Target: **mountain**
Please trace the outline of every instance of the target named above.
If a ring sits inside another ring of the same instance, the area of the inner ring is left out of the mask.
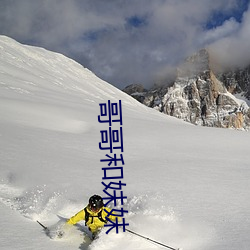
[[[159,111],[168,115],[176,117],[188,122],[198,125],[213,127],[231,128],[240,129],[249,129],[250,125],[250,111],[248,103],[250,85],[249,76],[249,67],[245,69],[239,69],[234,71],[220,72],[215,72],[208,50],[204,49],[186,59],[184,63],[178,67],[175,81],[170,85],[155,86],[151,89],[141,91],[137,89],[131,92],[133,85],[127,87],[123,91],[129,94],[142,103]]]
[[[250,66],[247,66],[249,67],[235,69],[227,70],[225,70],[222,74],[221,72],[217,74],[218,79],[224,83],[228,91],[233,94],[239,94],[247,99],[249,103],[250,97]]]

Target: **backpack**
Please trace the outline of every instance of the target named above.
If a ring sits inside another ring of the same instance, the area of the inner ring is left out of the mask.
[[[94,217],[98,217],[99,220],[105,223],[107,223],[107,222],[106,220],[102,218],[102,212],[103,210],[100,211],[97,216],[95,216],[89,215],[91,214],[87,211],[87,207],[84,208],[85,214],[85,225],[86,227],[88,220],[89,222],[90,217],[92,217],[91,225],[93,222]]]

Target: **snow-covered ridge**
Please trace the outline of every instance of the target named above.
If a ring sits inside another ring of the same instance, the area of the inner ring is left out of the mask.
[[[42,48],[24,45],[19,43],[14,40],[4,36],[0,36],[0,74],[1,102],[0,111],[4,112],[7,107],[9,112],[2,115],[2,119],[13,120],[25,125],[61,131],[76,133],[80,133],[88,130],[88,120],[74,116],[75,111],[70,108],[77,104],[83,107],[95,103],[100,103],[106,100],[112,100],[123,99],[123,105],[131,109],[135,106],[145,108],[119,90],[97,77],[90,71],[74,61],[58,53],[48,51]],[[61,109],[61,105],[70,101],[68,97],[69,95],[73,97],[67,108]],[[56,105],[51,106],[50,104],[60,104],[60,108]],[[22,112],[19,111],[22,106]]]
[[[49,92],[53,88],[63,93],[67,90],[75,93],[77,95],[85,94],[102,101],[105,98],[114,98],[114,95],[121,95],[124,99],[124,94],[111,85],[97,77],[90,71],[71,59],[68,58],[59,53],[51,52],[42,48],[24,45],[19,43],[14,40],[4,36],[0,36],[0,60],[1,84],[3,87],[11,89],[16,92],[27,94],[35,94],[40,86],[44,92],[47,88]],[[132,99],[127,98],[128,102],[129,104]],[[95,84],[93,84],[93,79],[95,79]],[[11,75],[13,79],[9,78]],[[135,104],[132,100],[133,105]]]

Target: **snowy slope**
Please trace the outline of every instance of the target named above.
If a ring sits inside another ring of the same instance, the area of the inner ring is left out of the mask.
[[[91,244],[78,227],[73,227],[63,239],[59,240],[48,238],[36,222],[37,218],[50,227],[59,221],[58,215],[69,217],[85,206],[89,196],[95,193],[102,194],[102,165],[100,161],[104,154],[99,148],[100,132],[104,125],[98,123],[99,103],[122,100],[124,141],[124,181],[127,185],[124,191],[128,197],[126,208],[130,211],[126,219],[130,224],[130,229],[153,239],[174,247],[181,247],[185,250],[207,250],[218,249],[222,250],[249,249],[250,187],[249,148],[250,136],[248,132],[206,128],[193,126],[159,113],[142,105],[114,87],[98,78],[92,73],[75,62],[61,55],[39,48],[22,45],[9,38],[0,36],[0,45],[0,210],[2,215],[1,222],[0,249],[70,249],[111,250],[164,249],[159,246],[127,233],[111,233],[107,235],[103,232],[98,240]]]

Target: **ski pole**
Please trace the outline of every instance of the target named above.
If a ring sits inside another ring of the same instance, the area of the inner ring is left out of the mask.
[[[37,220],[37,223],[43,227],[45,229],[43,230],[48,230],[48,228],[42,224],[42,223]]]
[[[144,236],[130,230],[126,229],[125,230],[130,233],[138,236],[147,240],[155,243],[162,246],[172,250],[181,250],[178,248],[174,248],[161,243],[156,241]]]

